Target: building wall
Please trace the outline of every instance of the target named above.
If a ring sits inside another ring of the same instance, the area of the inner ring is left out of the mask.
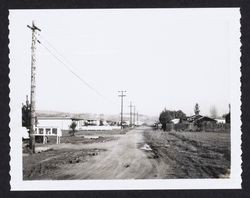
[[[72,120],[70,119],[40,119],[40,121],[38,117],[38,122],[37,126],[39,127],[44,126],[48,126],[55,127],[59,128],[63,130],[68,130],[70,125],[72,122]]]

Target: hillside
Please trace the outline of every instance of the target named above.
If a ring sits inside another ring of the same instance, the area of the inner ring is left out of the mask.
[[[96,120],[102,119],[106,120],[119,121],[120,119],[120,114],[101,114],[83,113],[76,113],[64,112],[54,111],[38,110],[36,113],[38,117],[73,117],[85,119],[98,119]],[[141,114],[138,115],[138,120],[139,120],[146,123],[151,124],[158,120],[158,117],[154,116],[150,116]],[[129,120],[129,116],[131,116],[127,113],[125,114],[124,115],[124,120],[130,121]]]

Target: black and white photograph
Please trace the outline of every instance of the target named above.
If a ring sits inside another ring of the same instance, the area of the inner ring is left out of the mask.
[[[175,9],[112,9],[10,10],[9,14],[10,122],[10,180],[11,190],[98,190],[131,189],[241,189],[241,157],[240,62],[240,8],[177,8]]]

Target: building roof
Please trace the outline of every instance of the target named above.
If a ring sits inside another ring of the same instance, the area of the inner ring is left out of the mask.
[[[192,122],[198,122],[205,121],[218,122],[216,120],[207,116],[198,115],[194,115],[189,117],[188,116],[187,121]]]
[[[215,119],[205,116],[203,116],[194,121],[199,122],[204,121],[217,122]]]
[[[188,117],[187,116],[187,121],[192,122],[193,122],[198,119],[202,117],[204,116],[202,116],[198,114],[199,115],[195,115]]]
[[[61,117],[56,117],[42,116],[38,116],[37,119],[40,120],[71,120],[71,117],[66,116],[68,117],[65,116],[64,118],[63,116]]]
[[[64,116],[60,117],[48,117],[50,116],[44,117],[46,116],[42,117],[38,116],[37,119],[40,120],[85,120],[83,118],[71,117],[67,116],[63,117]]]

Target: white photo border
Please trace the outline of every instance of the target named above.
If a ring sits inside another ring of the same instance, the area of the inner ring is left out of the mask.
[[[241,75],[240,66],[241,68],[240,55],[240,8],[195,8],[194,11],[201,9],[209,11],[209,9],[226,10],[231,13],[228,17],[230,24],[230,50],[230,82],[231,94],[230,92],[231,100],[231,174],[229,179],[156,179],[134,180],[58,180],[24,181],[22,173],[22,135],[15,130],[19,128],[14,120],[20,119],[21,112],[14,108],[15,98],[12,97],[14,89],[11,82],[15,77],[16,74],[12,72],[12,67],[14,67],[11,62],[13,54],[11,52],[11,37],[9,37],[10,41],[10,56],[9,54],[10,62],[10,75],[9,73],[10,81],[10,125],[9,123],[10,131],[10,158],[11,156],[10,165],[10,174],[11,178],[10,183],[12,191],[21,191],[26,190],[37,191],[44,190],[48,191],[57,190],[134,190],[169,189],[241,189],[241,172],[242,174],[241,165],[242,162],[241,157],[242,152],[241,149],[241,109],[240,111],[241,103],[241,89],[240,91],[241,84],[240,79]],[[165,10],[165,9],[147,9],[156,11]],[[16,11],[14,10],[10,10],[10,15]],[[178,10],[192,9],[190,8],[185,8]]]

